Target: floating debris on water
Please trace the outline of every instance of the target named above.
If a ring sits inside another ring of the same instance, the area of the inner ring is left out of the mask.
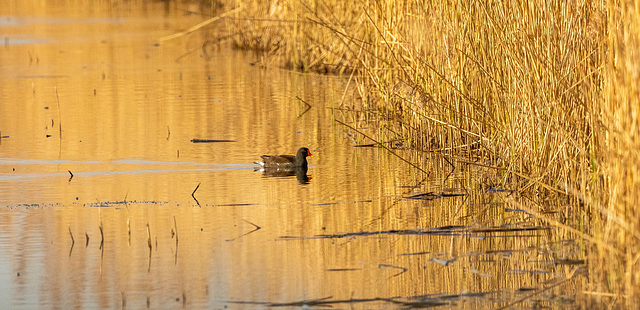
[[[438,198],[455,197],[463,196],[466,194],[458,193],[447,193],[441,192],[437,193],[433,192],[430,192],[426,193],[411,195],[413,196],[403,197],[407,199],[429,200],[440,199]]]
[[[193,139],[189,142],[196,143],[213,143],[230,142],[236,142],[238,141],[232,140],[227,140],[209,139]]]

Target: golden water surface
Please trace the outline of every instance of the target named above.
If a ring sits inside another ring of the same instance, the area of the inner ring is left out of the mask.
[[[519,232],[422,234],[411,231],[448,226],[481,227],[528,223],[530,217],[524,212],[507,212],[500,190],[472,196],[475,170],[459,166],[452,176],[450,166],[436,155],[397,151],[431,171],[428,177],[380,148],[354,148],[354,143],[364,141],[356,132],[332,120],[354,120],[348,113],[331,109],[342,103],[343,78],[311,75],[253,66],[256,55],[224,49],[205,55],[199,47],[207,38],[203,31],[160,43],[159,38],[193,26],[208,17],[184,13],[199,7],[149,2],[12,1],[0,8],[0,99],[0,308],[246,308],[324,299],[341,308],[405,308],[407,302],[433,297],[448,307],[503,306],[569,271],[552,263],[568,249],[553,242],[550,229]],[[262,154],[293,154],[304,145],[315,155],[309,158],[311,181],[302,185],[295,177],[269,177],[253,169]],[[404,198],[412,194],[447,191],[464,195],[425,201]],[[547,305],[562,305],[563,298],[537,296]],[[192,143],[192,139],[220,139],[234,142]]]

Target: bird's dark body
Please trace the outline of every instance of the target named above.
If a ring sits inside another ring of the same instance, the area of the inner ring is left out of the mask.
[[[266,168],[290,168],[301,167],[306,168],[308,165],[306,158],[308,156],[312,156],[308,148],[304,147],[298,150],[296,156],[290,155],[262,155],[261,157],[263,161],[262,165]]]

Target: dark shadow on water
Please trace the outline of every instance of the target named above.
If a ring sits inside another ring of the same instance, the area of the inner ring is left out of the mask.
[[[501,237],[505,232],[516,233],[543,231],[553,229],[549,226],[530,226],[518,224],[507,225],[487,227],[469,226],[445,226],[432,228],[393,230],[371,231],[364,231],[335,234],[328,234],[316,235],[308,237],[302,236],[280,236],[279,239],[290,240],[321,239],[328,239],[347,238],[373,236],[386,235],[422,235],[445,236],[452,236],[485,238],[492,237]],[[536,234],[531,235],[524,235],[524,237],[540,237]],[[510,235],[505,237],[514,237],[516,236]]]
[[[261,171],[263,172],[262,176],[266,178],[273,177],[288,177],[295,176],[300,184],[308,184],[313,177],[307,175],[308,167],[296,167],[294,168],[267,168],[257,169],[254,171]]]

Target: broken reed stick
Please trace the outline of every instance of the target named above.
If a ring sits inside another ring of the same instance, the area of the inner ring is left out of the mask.
[[[195,143],[220,143],[233,142],[237,142],[236,140],[220,139],[203,139],[195,138],[191,140],[190,141],[190,142]]]
[[[161,42],[177,38],[190,33],[199,29],[209,24],[227,16],[241,9],[241,6],[237,7],[237,8],[217,16],[211,18],[192,27],[180,32],[160,38],[159,41]]]
[[[101,221],[100,223],[99,230],[100,230],[101,238],[100,249],[103,249],[104,239],[103,229],[103,225]]]
[[[175,216],[173,216],[174,222],[175,234],[176,240],[176,244],[178,241],[178,232],[176,220]]]
[[[90,239],[87,233],[85,231],[86,242],[85,247],[87,247],[89,242],[89,238]]]
[[[194,190],[191,195],[193,195],[191,196],[195,199],[194,193],[195,195],[195,193],[198,189],[201,183],[199,183]]]
[[[262,228],[261,227],[249,221],[243,219],[243,221],[252,225],[257,229],[254,230],[258,230]]]
[[[70,228],[70,226],[68,227],[69,231],[72,241],[72,248],[73,246],[75,243],[75,242],[72,232]]]
[[[296,96],[297,99],[302,102],[306,105],[306,109],[303,112],[298,115],[298,118],[302,117],[303,115],[309,111],[312,107],[310,104],[300,97],[298,96]]]
[[[62,136],[61,121],[61,115],[60,104],[58,92],[57,87],[56,85],[55,89],[57,102],[59,118],[59,123],[58,121],[59,127],[59,137],[61,140]]]
[[[197,190],[199,187],[201,183],[199,183],[194,190],[191,195],[192,197],[196,202],[199,207],[201,207],[201,206],[199,202],[195,196],[196,195],[194,195]]]
[[[313,107],[306,101],[300,97],[298,96],[296,96],[297,99],[303,103],[309,108]]]
[[[151,237],[149,224],[147,222],[147,226],[148,240],[148,246],[151,251],[152,248],[152,241]]]

